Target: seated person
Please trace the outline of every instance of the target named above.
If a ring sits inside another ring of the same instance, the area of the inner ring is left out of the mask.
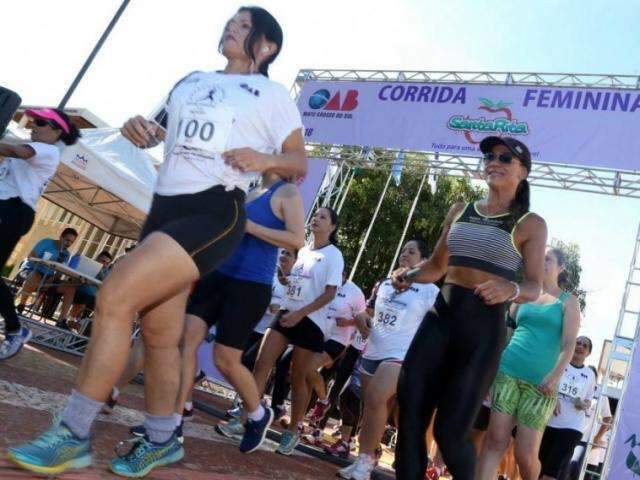
[[[65,283],[58,287],[57,292],[63,295],[63,301],[57,326],[61,328],[67,328],[72,325],[67,325],[67,319],[70,318],[76,320],[84,313],[85,309],[93,310],[95,307],[95,301],[97,294],[98,286],[89,284],[75,285],[71,283]],[[103,251],[95,259],[103,265],[95,278],[103,282],[110,270],[110,264],[113,260],[111,253],[107,251]],[[72,283],[77,283],[74,279]]]
[[[63,263],[68,263],[70,256],[69,249],[78,237],[78,232],[72,228],[65,228],[57,241],[51,238],[45,238],[36,243],[36,244],[28,256]],[[50,276],[47,283],[51,283],[55,282],[56,278],[54,270],[44,265],[28,262],[25,270],[31,272],[24,282],[21,293],[17,309],[18,313],[22,313],[29,295],[38,289],[43,277]]]

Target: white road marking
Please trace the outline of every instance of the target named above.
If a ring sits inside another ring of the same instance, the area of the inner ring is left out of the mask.
[[[63,409],[67,401],[67,395],[39,389],[11,382],[0,380],[0,402],[17,407],[28,408],[36,410],[49,412],[52,418]],[[215,430],[213,426],[194,422],[184,423],[184,435],[198,439],[237,446],[238,442],[220,435]],[[104,422],[128,426],[141,425],[144,420],[143,412],[121,406],[116,406],[112,413],[108,415],[100,414],[97,420]],[[267,439],[260,448],[266,451],[272,451],[277,447],[277,443]],[[296,451],[296,455],[304,455]]]

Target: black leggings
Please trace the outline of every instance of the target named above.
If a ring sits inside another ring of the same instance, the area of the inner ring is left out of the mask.
[[[335,374],[335,379],[328,396],[328,401],[331,406],[327,413],[319,424],[319,429],[324,429],[330,417],[336,413],[338,401],[346,383],[352,375],[356,364],[362,353],[351,345],[350,345],[334,364],[331,368]]]
[[[264,334],[259,332],[253,331],[250,336],[242,355],[241,360],[242,363],[248,370],[253,371],[257,357],[261,344]]]
[[[472,480],[474,476],[476,452],[468,436],[485,396],[496,374],[500,357],[505,341],[505,304],[486,306],[473,290],[450,284],[444,284],[434,306],[424,318],[409,348],[401,370],[398,386],[399,418],[398,442],[396,452],[396,475],[399,480],[422,480],[428,463],[425,434],[436,407],[437,411],[434,426],[434,435],[445,462],[455,480]]]
[[[282,406],[289,395],[291,387],[290,378],[290,371],[293,348],[289,347],[281,356],[278,360],[276,364],[274,379],[273,383],[272,406]]]
[[[6,200],[0,200],[0,275],[20,238],[29,231],[33,223],[35,214],[34,210],[18,198],[13,198]],[[3,318],[5,323],[5,333],[15,333],[20,330],[20,322],[15,310],[13,293],[0,276],[0,314]]]
[[[342,419],[342,425],[347,426],[352,428],[351,433],[352,437],[356,435],[360,422],[362,410],[362,404],[361,400],[353,390],[347,386],[340,395],[339,400],[339,408]]]

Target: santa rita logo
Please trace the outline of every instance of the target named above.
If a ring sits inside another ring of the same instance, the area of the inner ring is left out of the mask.
[[[625,444],[630,444],[630,449],[626,459],[625,463],[628,469],[635,475],[640,475],[640,459],[636,455],[634,451],[636,446],[640,446],[640,442],[636,441],[636,434],[632,434],[625,442]]]
[[[463,133],[466,140],[470,143],[475,145],[480,143],[481,139],[489,134],[514,136],[515,135],[528,135],[530,130],[529,125],[525,122],[521,122],[513,118],[513,114],[509,106],[511,104],[500,100],[495,103],[489,99],[482,97],[478,99],[482,105],[477,108],[479,109],[498,116],[493,118],[487,118],[484,116],[477,118],[473,118],[468,115],[455,115],[450,117],[446,126],[452,130]]]

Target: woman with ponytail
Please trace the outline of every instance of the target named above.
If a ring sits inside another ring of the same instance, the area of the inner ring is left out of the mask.
[[[31,442],[9,449],[9,456],[14,463],[34,472],[58,475],[70,468],[86,467],[92,463],[91,428],[127,362],[132,319],[139,311],[145,351],[145,437],[133,443],[130,451],[112,460],[108,466],[117,476],[142,477],[154,468],[179,461],[185,455],[175,431],[174,404],[179,387],[180,361],[179,345],[191,286],[202,277],[216,270],[237,248],[245,233],[245,197],[250,185],[264,172],[286,177],[306,174],[306,162],[300,114],[286,87],[267,79],[268,67],[280,53],[283,40],[282,28],[270,13],[260,7],[241,7],[227,22],[220,36],[219,51],[226,61],[223,70],[191,73],[178,82],[170,92],[159,115],[150,120],[137,116],[127,121],[121,130],[124,137],[143,149],[164,140],[164,160],[159,170],[152,205],[136,249],[116,265],[99,292],[92,336],[74,389],[60,419],[48,432]]]
[[[510,323],[515,329],[508,345],[503,353],[498,372],[493,388],[490,422],[479,459],[477,480],[491,480],[495,478],[497,467],[510,442],[513,425],[518,426],[515,441],[515,457],[523,480],[535,480],[539,478],[541,465],[538,456],[542,438],[557,401],[559,383],[573,354],[580,320],[579,303],[576,296],[562,290],[566,260],[564,253],[558,248],[548,248],[545,255],[543,292],[536,301],[522,305],[512,304],[510,310]],[[557,469],[552,472],[557,473],[562,465],[556,465]]]
[[[64,145],[74,145],[80,136],[78,129],[64,112],[58,109],[27,109],[24,114],[32,120],[31,142],[20,144],[12,144],[0,143],[0,270],[2,270],[20,239],[30,230],[34,220],[37,201],[44,191],[48,182],[54,175],[60,160],[60,152]],[[21,324],[15,309],[13,293],[0,277],[0,317],[3,317],[5,325],[5,339],[0,345],[0,361],[16,356],[32,336],[32,332]]]
[[[281,302],[281,309],[264,338],[253,373],[260,393],[264,393],[269,375],[277,360],[289,344],[293,344],[291,379],[292,383],[292,395],[291,418],[288,429],[283,433],[280,444],[276,452],[285,455],[291,455],[299,441],[298,424],[302,422],[311,398],[311,386],[308,382],[314,364],[313,360],[316,355],[325,352],[325,338],[332,327],[327,307],[335,298],[338,287],[342,285],[342,277],[344,262],[342,254],[335,244],[337,240],[338,216],[334,210],[328,207],[320,207],[312,218],[310,226],[312,237],[311,243],[300,250],[296,261],[289,276],[284,297]],[[229,427],[237,428],[237,434],[241,432],[242,428],[239,422],[230,422]]]
[[[411,282],[434,283],[445,277],[434,306],[423,319],[404,359],[398,384],[399,428],[396,456],[397,478],[401,480],[418,480],[423,478],[427,465],[425,432],[435,412],[434,435],[445,462],[455,480],[474,479],[476,452],[469,438],[469,432],[497,371],[506,336],[505,317],[509,302],[524,303],[536,300],[540,294],[544,272],[544,257],[547,233],[544,219],[529,212],[529,187],[526,179],[531,169],[531,158],[528,148],[521,142],[511,137],[486,137],[479,145],[483,154],[484,174],[489,189],[487,198],[468,204],[458,203],[452,206],[445,220],[442,232],[431,256],[408,274],[408,268],[401,268],[392,275],[397,289],[409,288]]]

